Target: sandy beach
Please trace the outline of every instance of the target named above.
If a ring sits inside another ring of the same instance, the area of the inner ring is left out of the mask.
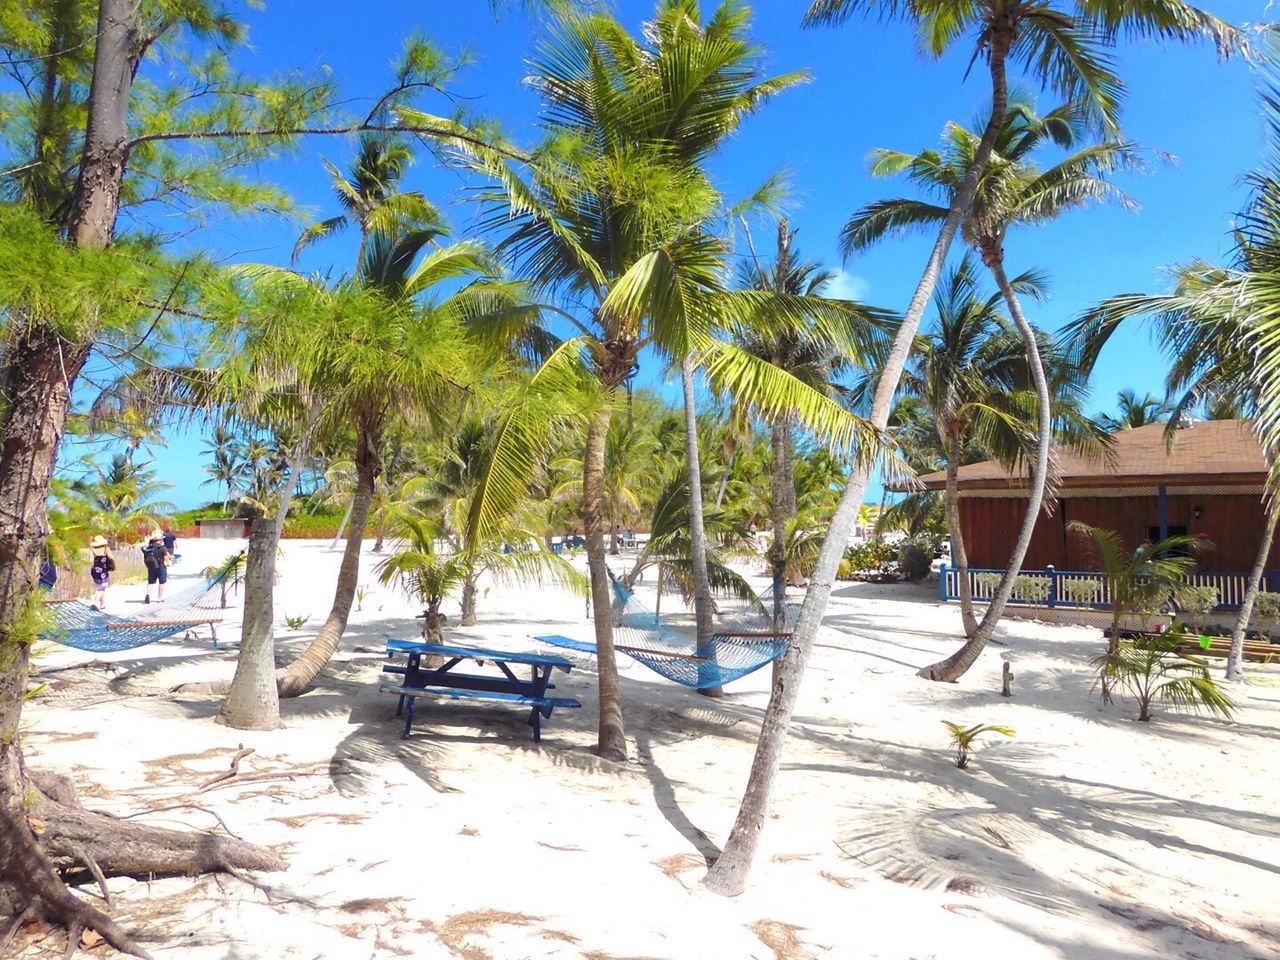
[[[386,636],[415,637],[414,606],[375,580],[377,556],[366,550],[362,581],[369,589],[336,657],[313,690],[281,705],[286,728],[268,733],[237,732],[215,722],[217,699],[168,693],[177,684],[232,676],[238,640],[238,612],[230,610],[215,650],[205,632],[105,657],[48,645],[36,659],[51,685],[24,711],[27,763],[72,775],[88,806],[156,823],[229,831],[280,852],[289,869],[248,882],[231,876],[109,881],[115,915],[158,957],[214,958],[544,958],[831,958],[1079,960],[1263,960],[1280,954],[1280,775],[1280,666],[1253,666],[1234,722],[1158,711],[1155,723],[1138,723],[1131,698],[1102,707],[1088,665],[1103,647],[1099,630],[1010,620],[961,684],[926,684],[914,671],[956,647],[959,612],[936,603],[936,584],[843,584],[835,591],[804,688],[749,892],[729,901],[704,891],[699,882],[733,823],[768,694],[767,668],[731,686],[725,699],[710,700],[623,660],[630,762],[615,766],[595,758],[594,661],[581,655],[557,693],[582,700],[582,710],[558,710],[535,746],[522,711],[491,703],[423,702],[411,738],[402,741],[393,698],[377,693]],[[482,586],[477,627],[445,629],[457,642],[530,650],[535,632],[591,639],[583,599],[555,589]],[[319,541],[285,541],[275,607],[281,660],[303,645],[328,611],[340,554]],[[983,741],[968,771],[955,768],[942,720],[1007,724],[1017,736]],[[242,545],[235,541],[183,541],[170,590]],[[62,956],[67,935],[55,930],[43,939],[19,934],[16,957]],[[236,777],[201,793],[200,784],[226,769],[239,744],[253,748]],[[108,599],[114,612],[136,611],[142,586],[119,586]],[[1014,697],[999,696],[1002,660],[1012,662]],[[299,632],[283,627],[286,615],[310,618]],[[651,582],[639,596],[653,606]]]

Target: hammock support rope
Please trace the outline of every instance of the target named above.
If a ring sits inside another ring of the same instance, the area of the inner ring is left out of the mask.
[[[656,614],[646,608],[617,580],[613,580],[615,625],[616,649],[667,679],[695,689],[721,686],[739,679],[770,663],[785,652],[790,643],[791,633],[760,629],[772,623],[764,605],[757,600],[745,613],[751,622],[728,624],[714,633],[706,646],[698,649],[688,639],[662,624]],[[597,653],[595,644],[556,635],[544,635],[533,638],[563,648],[591,654]]]

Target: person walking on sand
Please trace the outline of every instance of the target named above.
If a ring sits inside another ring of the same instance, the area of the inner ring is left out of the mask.
[[[176,535],[166,522],[162,528],[162,534],[163,544],[168,556],[168,562],[171,564],[177,561],[176,551]]]
[[[89,574],[94,586],[95,598],[93,609],[100,610],[105,609],[105,602],[106,592],[110,582],[110,575],[115,569],[116,565],[107,541],[103,536],[97,535],[90,542],[92,558]]]
[[[148,543],[143,549],[143,558],[147,571],[147,588],[144,603],[151,603],[151,586],[156,584],[157,596],[157,602],[163,600],[164,587],[167,582],[167,565],[170,558],[163,541],[163,534],[159,531],[154,531],[151,535]]]

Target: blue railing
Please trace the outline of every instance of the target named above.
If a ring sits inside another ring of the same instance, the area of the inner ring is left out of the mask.
[[[1111,609],[1110,587],[1104,574],[1094,571],[1061,571],[1051,565],[1039,570],[1022,570],[1015,581],[1015,587],[1009,603],[1022,605],[1087,609]],[[1248,572],[1196,572],[1184,577],[1187,585],[1213,587],[1217,592],[1217,610],[1238,610],[1251,577]],[[968,572],[973,599],[979,602],[990,601],[1005,571],[993,568],[970,568]],[[943,563],[939,572],[939,594],[942,601],[958,600],[959,596],[959,575],[953,567]],[[1280,592],[1280,571],[1270,571],[1262,578],[1262,590],[1270,592]]]

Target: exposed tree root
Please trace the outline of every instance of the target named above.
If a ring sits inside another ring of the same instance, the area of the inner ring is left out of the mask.
[[[137,940],[104,914],[71,893],[59,875],[89,872],[106,893],[106,876],[147,877],[222,872],[243,876],[243,870],[281,870],[285,864],[274,852],[231,837],[158,828],[83,808],[67,778],[45,773],[26,776],[27,790],[8,790],[0,805],[0,887],[7,887],[9,906],[18,918],[8,935],[15,933],[23,915],[32,907],[70,930],[74,947],[85,930],[94,931],[119,951],[141,957],[149,956]]]

